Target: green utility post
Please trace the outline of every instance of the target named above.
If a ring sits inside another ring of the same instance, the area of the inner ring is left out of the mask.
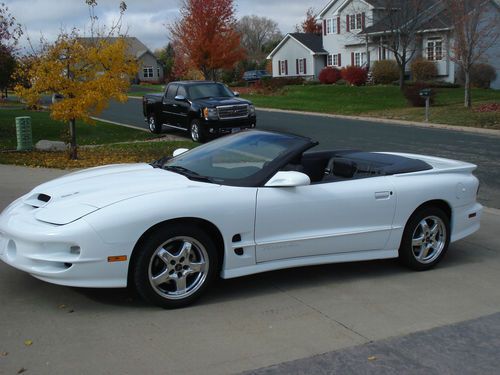
[[[27,116],[17,117],[15,119],[16,124],[17,144],[17,151],[28,151],[33,149],[31,121],[31,117]]]

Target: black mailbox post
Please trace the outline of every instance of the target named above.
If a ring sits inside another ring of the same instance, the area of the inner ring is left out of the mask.
[[[425,99],[426,104],[425,117],[425,121],[428,122],[429,120],[429,115],[430,99],[432,94],[432,90],[430,88],[427,88],[420,90],[419,95]]]

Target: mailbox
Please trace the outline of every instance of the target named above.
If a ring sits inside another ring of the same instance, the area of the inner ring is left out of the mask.
[[[431,97],[432,91],[430,88],[428,88],[420,90],[419,95],[424,98],[428,98]]]

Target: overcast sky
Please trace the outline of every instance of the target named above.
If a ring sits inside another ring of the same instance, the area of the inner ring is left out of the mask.
[[[88,29],[89,13],[84,0],[4,0],[10,11],[26,29],[32,40],[37,41],[42,34],[49,41],[53,41],[61,28],[68,30],[75,26],[83,32]],[[126,1],[128,9],[125,14],[123,26],[128,29],[128,35],[137,37],[153,50],[166,45],[168,41],[168,35],[165,25],[179,17],[180,0],[130,0]],[[313,7],[317,13],[329,0],[235,0],[237,18],[253,14],[270,18],[277,22],[282,33],[293,32],[294,26],[302,21],[308,8]],[[108,24],[118,16],[119,0],[97,0],[98,4],[96,11],[101,23]],[[26,40],[21,45],[26,46]]]

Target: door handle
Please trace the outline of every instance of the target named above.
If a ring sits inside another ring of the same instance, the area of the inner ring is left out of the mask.
[[[389,199],[392,194],[392,191],[381,191],[379,192],[375,192],[375,198],[376,200],[380,200]]]
[[[175,104],[172,104],[173,107],[177,107],[179,105]]]

